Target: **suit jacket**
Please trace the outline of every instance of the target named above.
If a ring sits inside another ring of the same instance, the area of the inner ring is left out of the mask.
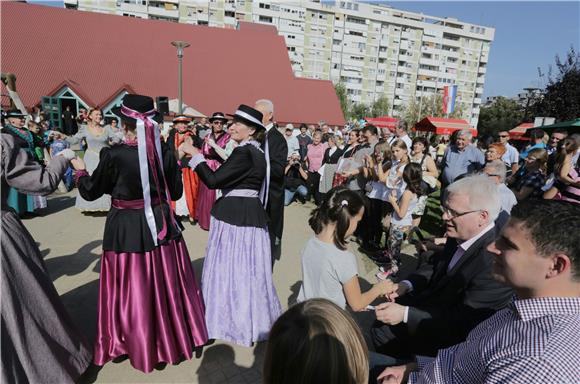
[[[270,164],[270,176],[268,200],[266,211],[270,219],[269,232],[280,239],[282,238],[284,218],[284,172],[287,161],[287,153],[288,151],[286,139],[274,126],[268,132],[266,138],[268,145]]]
[[[485,249],[495,239],[496,231],[492,228],[472,245],[448,272],[448,266],[458,246],[454,239],[449,239],[443,251],[433,256],[429,262],[407,279],[413,284],[413,291],[397,300],[402,304],[409,306],[407,329],[409,336],[413,339],[412,344],[416,346],[414,353],[420,354],[435,355],[438,350],[464,341],[468,333],[478,324],[509,303],[513,295],[511,288],[495,280],[491,275],[493,255]]]

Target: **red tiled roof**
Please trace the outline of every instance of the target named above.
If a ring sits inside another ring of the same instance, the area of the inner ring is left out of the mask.
[[[233,112],[240,103],[251,104],[258,99],[265,98],[272,100],[275,106],[275,119],[280,122],[313,123],[324,120],[333,125],[342,125],[345,121],[331,81],[294,78],[283,37],[277,35],[274,27],[244,23],[236,30],[190,25],[154,20],[146,20],[13,2],[0,2],[2,44],[1,48],[2,72],[14,72],[17,77],[17,89],[24,104],[29,107],[39,103],[41,97],[50,95],[65,84],[86,97],[85,101],[95,105],[103,105],[117,95],[121,89],[128,88],[137,93],[153,96],[167,96],[172,99],[177,97],[177,63],[176,50],[170,43],[175,40],[184,40],[192,45],[184,51],[183,66],[183,102],[208,115],[215,111]]]
[[[415,125],[415,129],[419,131],[428,131],[436,133],[441,135],[450,134],[455,131],[460,130],[469,129],[475,137],[477,133],[476,129],[472,128],[466,120],[460,119],[453,119],[434,117],[429,116],[424,118]]]

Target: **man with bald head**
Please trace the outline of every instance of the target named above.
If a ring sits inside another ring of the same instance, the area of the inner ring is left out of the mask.
[[[284,172],[287,162],[288,148],[286,140],[282,134],[278,130],[274,128],[274,106],[271,100],[262,99],[255,102],[255,109],[259,111],[263,114],[263,124],[266,128],[267,132],[265,143],[263,145],[263,149],[269,160],[269,175],[267,175],[268,194],[267,198],[266,211],[270,218],[269,229],[269,233],[271,242],[272,258],[272,268],[281,255],[281,242],[283,230],[284,218]]]

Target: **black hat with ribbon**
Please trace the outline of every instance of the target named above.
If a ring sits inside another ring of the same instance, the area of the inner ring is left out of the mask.
[[[234,114],[227,114],[235,119],[234,120],[240,121],[244,123],[257,129],[266,130],[262,122],[263,114],[257,110],[253,108],[243,104],[242,103]]]
[[[135,123],[136,119],[130,116],[129,110],[135,112],[142,114],[146,114],[148,117],[152,117],[157,123],[162,123],[163,119],[162,114],[155,110],[154,102],[152,98],[148,96],[132,94],[128,94],[123,97],[122,104],[120,107],[111,108],[111,112],[123,120]]]
[[[24,118],[28,115],[22,113],[20,110],[16,109],[11,109],[13,110],[6,111],[2,111],[2,114],[4,118]]]
[[[173,123],[183,123],[187,124],[191,123],[192,119],[192,118],[182,114],[178,115],[176,115],[173,120]]]
[[[209,119],[210,122],[212,122],[215,120],[220,120],[225,122],[228,120],[224,113],[220,112],[214,112],[210,118]]]

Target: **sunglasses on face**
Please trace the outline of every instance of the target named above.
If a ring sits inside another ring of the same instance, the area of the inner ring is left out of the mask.
[[[505,138],[509,137],[509,135],[499,135],[500,138]]]
[[[223,125],[223,122],[219,121],[214,121],[213,124],[219,125]]]

